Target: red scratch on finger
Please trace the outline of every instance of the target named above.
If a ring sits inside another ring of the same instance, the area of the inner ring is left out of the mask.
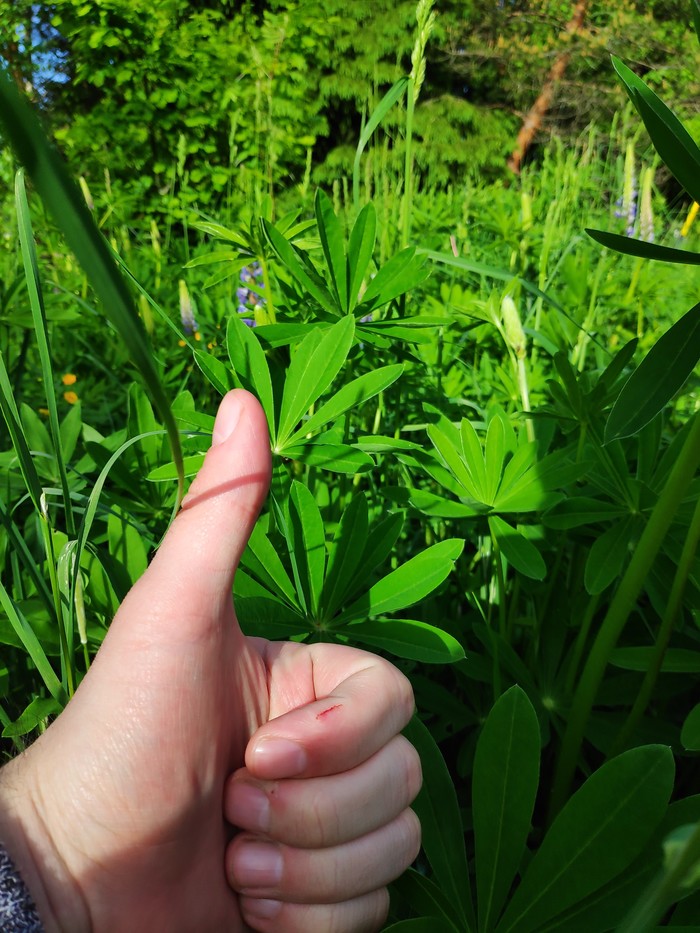
[[[317,721],[321,719],[333,711],[338,709],[342,707],[342,704],[336,704],[318,713],[316,717]]]

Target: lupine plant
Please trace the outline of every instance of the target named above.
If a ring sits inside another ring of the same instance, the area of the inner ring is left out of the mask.
[[[507,233],[509,264],[494,265],[459,250],[410,243],[414,225],[403,213],[398,250],[385,257],[378,244],[390,221],[361,191],[362,154],[386,114],[405,94],[407,137],[432,5],[420,3],[420,35],[411,79],[401,79],[370,115],[357,150],[352,192],[345,211],[320,189],[309,217],[300,208],[278,215],[265,199],[248,224],[197,223],[205,244],[175,277],[180,315],[169,315],[130,271],[126,257],[100,236],[78,187],[70,181],[16,91],[0,74],[7,135],[101,302],[100,325],[114,327],[128,351],[127,411],[112,430],[83,422],[80,400],[61,416],[56,399],[47,271],[36,249],[29,199],[21,172],[15,185],[23,273],[45,395],[46,418],[18,398],[11,365],[0,356],[0,405],[10,440],[1,455],[1,640],[12,662],[0,664],[2,736],[19,747],[58,714],[83,676],[125,591],[140,576],[176,508],[186,479],[196,473],[208,448],[215,400],[233,386],[250,389],[266,414],[273,460],[271,493],[235,576],[236,611],[248,633],[298,640],[331,640],[386,652],[412,678],[419,712],[405,732],[422,754],[424,786],[415,805],[423,824],[423,850],[416,864],[394,885],[390,927],[395,933],[626,933],[695,927],[700,914],[700,421],[687,388],[698,359],[698,304],[657,339],[606,340],[593,324],[604,271],[602,258],[581,287],[566,264],[576,242],[549,268],[560,215],[550,206],[543,235],[536,241],[527,191],[519,196],[522,225]],[[700,200],[700,151],[682,125],[630,68],[614,61],[661,159],[695,201]],[[699,263],[697,254],[652,241],[649,224],[653,176],[645,169],[635,226],[631,226],[633,150],[627,149],[621,207],[631,236],[590,231],[596,241],[644,260]],[[136,312],[145,311],[188,359],[173,367]],[[700,36],[700,5],[691,5]]]

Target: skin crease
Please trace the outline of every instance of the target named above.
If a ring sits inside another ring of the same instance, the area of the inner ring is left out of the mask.
[[[126,597],[88,674],[64,712],[28,750],[0,771],[0,836],[29,886],[48,933],[167,931],[171,933],[237,933],[253,929],[281,933],[360,933],[379,929],[388,911],[385,885],[407,868],[418,852],[421,828],[409,807],[421,784],[419,756],[399,733],[414,711],[410,684],[394,666],[371,654],[339,645],[278,643],[242,636],[231,599],[232,578],[267,491],[270,474],[269,440],[264,414],[252,395],[236,389],[222,400],[208,457],[150,567]],[[263,870],[262,856],[277,862],[278,873]]]

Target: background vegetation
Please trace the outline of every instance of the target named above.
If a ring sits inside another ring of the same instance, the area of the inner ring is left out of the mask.
[[[177,504],[177,473],[194,474],[207,447],[218,397],[232,385],[251,387],[265,404],[275,461],[272,493],[236,580],[237,611],[246,630],[274,636],[347,641],[388,653],[413,680],[420,715],[408,732],[422,754],[427,784],[417,804],[424,825],[424,855],[396,887],[391,921],[397,931],[595,931],[693,927],[700,912],[699,647],[697,302],[698,100],[698,2],[495,2],[491,0],[243,2],[13,2],[0,10],[4,149],[0,150],[0,396],[4,433],[0,434],[0,718],[9,754],[57,715],[78,684],[126,591],[143,571]],[[558,62],[566,64],[517,175],[507,165],[522,123]],[[16,97],[19,86],[68,160],[67,175]],[[660,105],[652,89],[683,119],[687,132]]]

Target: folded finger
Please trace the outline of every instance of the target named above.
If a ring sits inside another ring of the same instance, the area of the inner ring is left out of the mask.
[[[336,933],[375,933],[382,928],[388,912],[389,902],[388,894],[385,888],[345,902],[329,905],[305,905],[286,903],[279,900],[244,897],[240,898],[240,907],[244,919],[249,926],[262,933],[328,933],[332,930]]]
[[[322,644],[307,646],[270,644],[266,659],[270,689],[270,718],[252,737],[246,750],[245,765],[254,776],[264,780],[336,774],[353,768],[373,755],[406,725],[414,711],[414,699],[409,681],[393,664],[370,653],[340,645]],[[290,683],[306,680],[307,696],[301,702],[290,703]]]
[[[244,768],[235,773],[227,784],[224,797],[224,811],[227,820],[240,829],[266,835],[279,842],[301,848],[324,848],[341,844],[369,833],[392,821],[413,802],[421,787],[421,769],[419,757],[413,746],[400,734],[363,763],[348,771],[324,777],[275,781],[258,781]]]
[[[413,811],[405,810],[393,821],[380,829],[347,843],[330,848],[309,850],[291,847],[248,834],[239,834],[229,845],[226,857],[227,876],[232,887],[241,895],[298,904],[334,904],[362,896],[385,886],[403,872],[417,856],[420,845],[420,825]]]

